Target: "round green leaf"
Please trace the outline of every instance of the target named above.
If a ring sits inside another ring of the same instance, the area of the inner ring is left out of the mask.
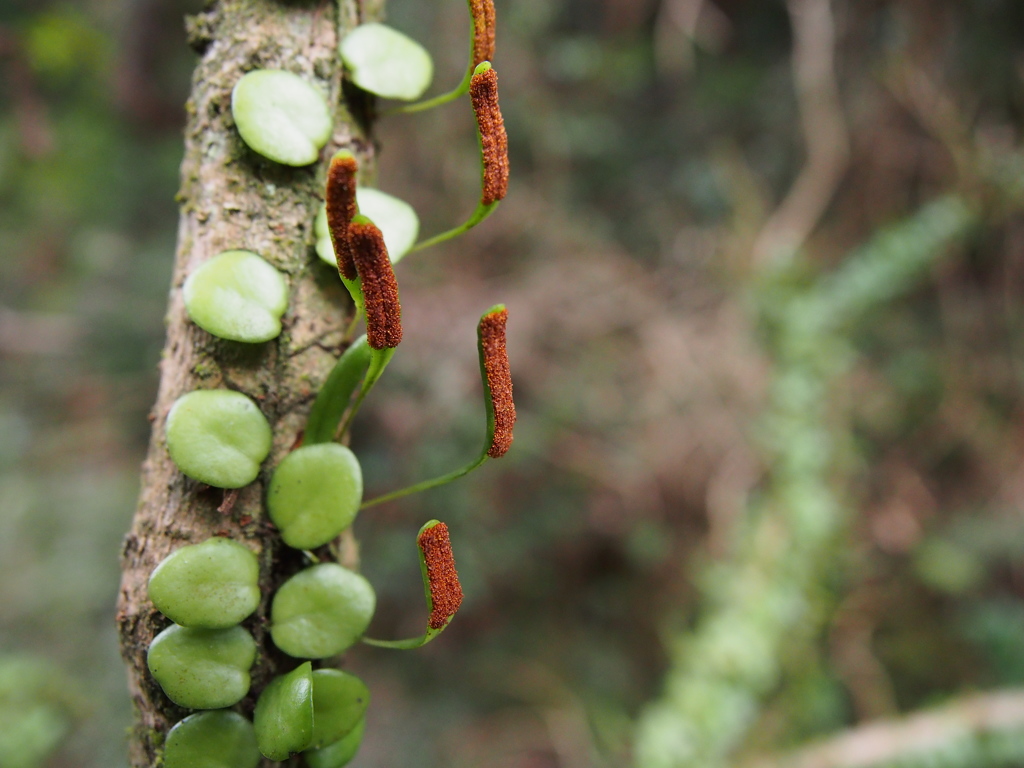
[[[338,654],[356,642],[368,626],[375,607],[375,594],[369,582],[362,576],[334,563],[324,563],[303,570],[286,581],[274,597],[271,613],[271,634],[275,643],[284,653],[299,658],[324,658]]]
[[[222,710],[197,713],[183,719],[169,731],[164,745],[163,768],[256,768],[261,758],[257,746],[252,724],[243,716],[235,712]]]
[[[320,150],[327,142],[332,132],[332,119],[326,99],[317,89],[295,74],[280,70],[255,70],[244,75],[236,84],[232,93],[232,113],[242,139],[254,151],[272,160],[286,165],[299,166],[309,165],[318,159]]]
[[[155,637],[147,652],[147,663],[152,675],[170,699],[180,706],[193,709],[216,709],[231,706],[243,698],[249,690],[250,682],[249,670],[255,661],[256,645],[251,635],[244,629],[238,626],[227,629],[195,629],[172,625]]]
[[[225,538],[213,537],[202,543],[184,546],[167,556],[151,574],[148,585],[149,597],[158,610],[177,624],[187,627],[210,628],[226,628],[238,624],[256,609],[260,601],[258,561],[254,553],[243,545]]]
[[[419,231],[419,219],[412,206],[400,199],[374,188],[358,187],[356,195],[360,213],[370,219],[381,231],[392,263],[397,263],[415,244]],[[336,259],[331,241],[326,218],[326,206],[322,204],[315,221],[316,250],[323,262],[336,267]]]
[[[352,81],[362,89],[383,97],[410,101],[419,98],[430,84],[433,74],[433,65],[430,55],[421,45],[402,33],[388,26],[377,23],[361,24],[341,41],[339,50],[344,63],[350,71]]]
[[[240,488],[252,482],[257,476],[260,463],[266,458],[271,446],[271,429],[266,419],[252,400],[239,392],[223,389],[194,391],[181,396],[172,407],[167,417],[166,436],[168,450],[173,461],[183,473],[201,482],[221,488]]]
[[[307,749],[312,739],[314,718],[312,673],[311,662],[306,662],[288,674],[276,677],[268,685],[258,699],[254,713],[254,725],[257,743],[260,752],[269,759],[279,761],[287,759],[291,754]]]
[[[419,231],[419,219],[412,206],[400,199],[374,188],[360,187],[357,190],[357,202],[360,214],[365,215],[381,230],[392,263],[397,263],[415,244]]]
[[[281,331],[280,319],[287,306],[288,290],[284,276],[256,254],[245,250],[230,250],[219,254],[203,264],[188,277],[183,286],[184,301],[189,317],[201,328],[220,338],[252,343],[263,342],[277,337]]]
[[[332,267],[336,267],[337,263],[330,234],[326,212],[326,203],[320,204],[320,206],[314,222],[314,231],[316,239],[315,249],[320,259]]]
[[[320,748],[334,743],[346,736],[362,721],[369,703],[369,691],[364,682],[354,675],[335,669],[320,669],[313,672],[313,689],[314,727],[311,748]]]
[[[271,519],[279,529],[283,540],[288,546],[298,549],[312,549],[329,542],[352,523],[358,511],[362,496],[362,477],[359,463],[352,451],[344,446],[331,442],[304,446],[290,453],[275,470],[269,486],[267,504]]]
[[[365,719],[362,719],[347,735],[338,741],[323,748],[311,750],[303,753],[308,768],[342,768],[350,762],[357,752],[362,740],[365,729]]]

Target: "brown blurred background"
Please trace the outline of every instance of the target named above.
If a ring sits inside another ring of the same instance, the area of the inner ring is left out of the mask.
[[[474,330],[478,314],[500,300],[510,307],[510,351],[520,418],[512,453],[456,485],[366,512],[356,523],[365,572],[379,591],[378,636],[415,635],[424,617],[412,536],[423,521],[436,516],[449,523],[468,601],[443,639],[414,654],[358,648],[349,660],[374,693],[366,741],[355,767],[560,768],[742,765],[863,724],[941,704],[961,714],[979,692],[1010,691],[1001,726],[951,747],[950,728],[932,729],[917,752],[870,765],[1024,765],[1024,716],[1015,687],[1024,685],[1024,224],[1023,208],[1024,3],[1004,0],[498,0],[498,68],[513,171],[509,197],[487,223],[455,243],[408,257],[399,267],[407,340],[354,431],[371,495],[457,466],[475,454],[481,431]],[[132,513],[156,381],[177,214],[174,197],[191,65],[182,20],[198,0],[0,1],[0,767],[122,766],[129,712],[112,620],[119,544]],[[378,125],[381,188],[414,204],[427,234],[462,220],[476,202],[478,174],[473,116],[464,101],[419,115],[385,117]],[[468,20],[462,0],[388,0],[389,23],[419,38],[436,56],[435,91],[459,81]]]

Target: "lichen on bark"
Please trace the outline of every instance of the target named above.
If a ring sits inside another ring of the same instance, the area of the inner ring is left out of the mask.
[[[299,554],[285,548],[267,520],[264,501],[269,472],[297,442],[316,391],[337,357],[352,308],[336,276],[313,253],[313,222],[322,197],[325,162],[302,168],[283,167],[256,155],[243,144],[233,125],[230,106],[232,88],[242,74],[256,68],[280,68],[296,73],[322,89],[336,107],[334,136],[321,155],[326,159],[339,147],[351,148],[365,170],[373,168],[373,146],[367,129],[366,104],[343,104],[338,36],[378,12],[379,2],[342,1],[216,0],[187,23],[190,44],[200,53],[188,104],[179,201],[180,219],[157,401],[151,414],[153,431],[143,469],[138,508],[122,552],[123,577],[116,619],[136,715],[128,750],[131,768],[153,768],[166,730],[187,713],[171,703],[148,674],[144,657],[151,638],[169,623],[147,599],[146,585],[150,572],[173,548],[221,534],[249,545],[260,556],[263,603],[244,624],[260,645],[250,694],[239,707],[250,715],[256,695],[285,660],[272,649],[266,629],[270,595],[279,583],[302,566]],[[258,479],[232,497],[184,477],[169,459],[164,442],[164,420],[175,399],[190,390],[217,387],[239,390],[257,402],[273,428],[274,445]],[[180,289],[190,271],[219,252],[237,247],[258,253],[287,276],[290,299],[280,338],[254,345],[218,340],[188,321]],[[355,563],[355,543],[349,538],[335,544],[347,565]]]

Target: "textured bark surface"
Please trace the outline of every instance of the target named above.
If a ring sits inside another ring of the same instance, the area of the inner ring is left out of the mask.
[[[271,676],[298,663],[275,654],[266,631],[270,596],[282,580],[302,566],[299,554],[284,548],[264,512],[265,487],[271,470],[297,442],[315,393],[336,358],[351,308],[335,272],[318,260],[313,250],[313,221],[323,195],[325,161],[302,169],[282,166],[257,156],[242,143],[232,121],[230,103],[232,87],[243,73],[256,68],[286,69],[317,85],[337,107],[334,137],[321,155],[325,160],[340,146],[352,148],[364,169],[372,168],[372,147],[365,132],[366,107],[342,106],[341,68],[336,51],[339,35],[376,13],[376,4],[354,0],[304,2],[275,0],[221,0],[188,21],[190,42],[200,54],[189,104],[179,201],[181,212],[158,399],[151,415],[153,432],[143,471],[139,506],[123,549],[123,578],[116,619],[137,717],[129,748],[132,768],[154,767],[166,730],[188,713],[172,704],[148,674],[144,657],[152,637],[170,623],[148,601],[146,583],[153,568],[175,548],[220,534],[249,545],[260,557],[263,600],[258,612],[244,623],[261,646],[250,694],[237,708],[250,715],[256,697]],[[273,448],[256,481],[238,492],[232,507],[225,493],[184,477],[170,460],[165,447],[164,422],[174,399],[191,390],[222,387],[241,391],[257,402],[274,430]],[[180,289],[188,273],[220,251],[237,248],[255,251],[286,275],[291,292],[282,336],[264,344],[250,345],[216,339],[187,320]],[[348,565],[355,563],[355,545],[349,538],[332,547]]]

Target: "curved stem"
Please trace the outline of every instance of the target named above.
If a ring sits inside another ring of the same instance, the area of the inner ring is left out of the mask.
[[[394,353],[394,348],[388,348],[377,350],[370,348],[368,368],[358,395],[344,422],[338,430],[335,438],[340,440],[347,431],[366,396],[379,379]]]
[[[447,92],[423,101],[408,105],[393,108],[384,112],[384,115],[418,113],[451,102],[468,93],[472,72],[472,67],[470,67],[460,84],[453,89]]]
[[[427,110],[450,102],[469,92],[470,84],[474,68],[473,57],[474,49],[475,23],[471,23],[470,30],[469,63],[467,70],[462,80],[456,88],[437,96],[417,103],[393,108],[384,112],[385,115],[415,113]]]
[[[401,650],[409,650],[421,647],[429,642],[440,633],[443,629],[429,629],[422,635],[417,637],[398,640],[382,640],[364,637],[362,638],[362,642],[368,645],[385,648]]]
[[[487,205],[479,202],[472,216],[464,223],[454,228],[441,233],[417,244],[410,249],[410,253],[421,250],[454,238],[464,233],[483,221],[498,207],[499,200]]]
[[[489,457],[485,453],[473,462],[459,469],[444,475],[417,483],[406,487],[363,502],[360,509],[365,509],[386,502],[444,485],[468,474],[483,464]]]
[[[504,454],[511,442],[511,430],[515,420],[515,411],[511,399],[511,381],[508,372],[505,348],[504,331],[507,314],[504,305],[498,304],[485,312],[478,326],[478,345],[481,379],[485,396],[486,429],[484,442],[480,455],[468,465],[447,474],[400,489],[364,502],[359,509],[363,509],[446,484],[468,474],[483,464],[488,458],[499,457]],[[502,384],[502,367],[507,381]],[[496,402],[499,398],[495,389],[501,392],[500,404]],[[500,407],[501,419],[497,418]]]
[[[362,641],[368,645],[402,650],[418,648],[428,643],[443,631],[450,623],[462,602],[463,595],[455,567],[447,526],[436,519],[432,519],[423,525],[417,535],[420,568],[427,609],[430,614],[427,627],[423,635],[417,637],[399,640],[381,640],[363,637]]]
[[[347,327],[343,335],[342,343],[350,343],[354,338],[355,333],[358,327],[359,322],[361,318],[360,314],[358,312],[353,316],[352,320]]]

